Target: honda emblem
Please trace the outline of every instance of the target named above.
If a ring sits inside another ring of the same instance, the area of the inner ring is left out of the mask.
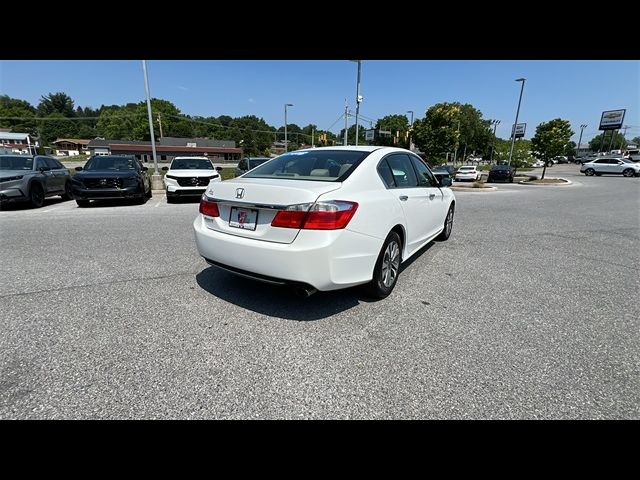
[[[236,191],[236,199],[242,199],[244,196],[244,188],[237,188]]]

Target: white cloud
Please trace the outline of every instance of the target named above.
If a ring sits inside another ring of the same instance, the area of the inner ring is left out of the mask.
[[[251,103],[255,103],[255,100],[253,98],[249,98],[248,101]]]
[[[184,87],[185,86],[178,85],[177,88],[184,91],[188,91],[188,88]]]

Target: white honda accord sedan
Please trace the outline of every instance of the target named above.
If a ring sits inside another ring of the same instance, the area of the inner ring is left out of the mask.
[[[434,238],[445,240],[451,235],[456,198],[450,188],[451,178],[437,180],[423,161],[410,151],[397,148],[373,146],[343,146],[300,150],[281,155],[232,180],[210,183],[200,202],[200,213],[194,222],[195,237],[198,250],[208,263],[236,274],[270,283],[294,286],[299,293],[307,296],[318,290],[327,291],[365,284],[370,295],[379,298],[388,296],[396,284],[401,264]]]

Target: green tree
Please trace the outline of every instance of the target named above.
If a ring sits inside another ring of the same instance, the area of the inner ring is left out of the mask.
[[[607,151],[609,150],[609,145],[611,145],[611,149],[616,149],[625,148],[628,142],[624,139],[623,135],[618,132],[612,131],[606,131],[601,134],[594,137],[589,143],[590,150],[594,152]]]
[[[576,142],[570,141],[566,146],[564,151],[564,155],[567,156],[575,156],[576,154],[576,146],[577,146]]]
[[[570,122],[558,118],[550,121],[541,123],[537,126],[535,135],[531,141],[532,148],[545,163],[541,179],[544,179],[547,163],[555,157],[562,155],[574,132],[571,128]]]
[[[37,108],[38,115],[45,117],[54,113],[58,113],[65,117],[74,117],[76,113],[74,109],[74,101],[68,95],[63,92],[58,92],[56,93],[49,93],[48,95],[42,96],[39,104]]]
[[[37,130],[36,120],[29,119],[36,116],[36,109],[26,101],[18,99],[12,98],[6,95],[0,95],[0,117],[12,117],[11,119],[7,118],[0,118],[0,127],[5,128],[9,128],[14,132],[20,132],[36,134]]]
[[[512,155],[511,164],[515,170],[516,169],[526,167],[532,164],[535,160],[535,159],[531,152],[532,148],[531,141],[524,139],[519,139],[515,141]],[[497,138],[496,141],[494,155],[494,160],[497,163],[507,163],[509,159],[509,153],[511,146],[511,139],[503,139]]]
[[[413,140],[417,147],[426,154],[428,160],[431,165],[438,165],[444,162],[447,153],[455,150],[457,142],[460,137],[457,127],[460,110],[459,104],[443,103],[439,103],[431,107],[427,110],[423,119],[418,119],[414,121],[413,130]]]
[[[146,110],[143,115],[139,110],[136,104],[130,103],[123,106],[116,105],[108,106],[103,106],[100,111],[100,115],[95,128],[97,135],[107,139],[130,140],[134,140],[139,139],[134,136],[134,130],[136,123],[147,119]]]
[[[391,135],[382,135],[376,134],[374,142],[375,145],[397,146],[399,147],[408,148],[408,138],[410,126],[406,115],[394,114],[379,118],[375,126],[376,132],[382,130],[391,131]]]
[[[61,113],[56,112],[46,116],[47,120],[43,120],[39,121],[39,131],[41,140],[43,145],[50,143],[58,138],[73,138],[78,136],[78,127],[77,122],[68,119]]]

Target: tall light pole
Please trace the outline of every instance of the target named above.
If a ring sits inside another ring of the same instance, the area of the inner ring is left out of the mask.
[[[581,141],[583,134],[584,129],[589,125],[585,124],[581,124],[580,126],[581,130],[580,133],[579,140],[576,151],[576,158],[578,155],[578,150],[579,150],[581,145]]]
[[[521,104],[521,102],[524,86],[526,79],[524,78],[519,78],[519,79],[514,80],[518,82],[522,82],[518,105],[512,135],[512,141],[510,149],[509,156],[508,164],[511,165],[512,156],[515,140],[516,128],[517,128],[519,112]]]
[[[154,173],[152,176],[152,189],[162,189],[163,187],[161,177],[159,173],[157,158],[155,143],[153,123],[148,79],[146,64],[146,60],[142,60],[145,88],[146,99],[150,132],[152,151],[154,166]]]
[[[410,132],[412,132],[413,120],[414,116],[414,112],[412,111],[408,111],[406,112],[411,114],[410,127]],[[412,150],[412,133],[410,133],[409,138],[409,149]]]
[[[362,100],[360,93],[361,69],[361,60],[352,60],[358,64],[357,75],[356,101],[356,112],[355,121],[356,125],[355,136],[355,146],[359,145],[358,144],[359,126],[359,107]]]
[[[499,120],[492,120],[492,122],[494,126],[493,136],[493,140],[490,158],[490,165],[493,161],[493,157],[495,148],[496,137],[496,133],[497,125],[501,123],[501,121]]]
[[[285,130],[285,137],[284,141],[285,147],[285,152],[289,151],[288,150],[287,135],[287,107],[294,106],[293,104],[287,103],[288,104],[284,104],[285,122],[284,128]]]

